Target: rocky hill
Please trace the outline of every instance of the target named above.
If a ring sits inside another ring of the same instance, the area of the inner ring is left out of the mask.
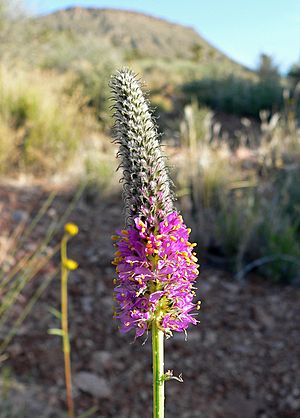
[[[92,40],[110,48],[120,50],[128,56],[132,55],[132,59],[151,58],[162,58],[167,60],[180,59],[205,62],[214,61],[231,63],[240,68],[239,64],[235,63],[205,40],[192,28],[168,22],[165,20],[135,12],[121,10],[92,8],[72,7],[43,16],[34,18],[31,22],[42,42],[47,42],[50,32],[64,34],[75,43],[82,37]]]

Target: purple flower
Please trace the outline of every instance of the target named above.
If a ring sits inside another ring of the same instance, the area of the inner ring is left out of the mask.
[[[190,231],[184,224],[181,216],[175,211],[166,216],[165,220],[160,222],[156,232],[151,223],[144,222],[139,218],[134,218],[135,226],[126,230],[118,231],[118,236],[114,237],[117,249],[114,261],[118,276],[115,282],[115,298],[118,304],[116,316],[121,322],[121,332],[126,332],[132,329],[136,329],[136,337],[143,335],[151,326],[152,321],[156,320],[158,325],[167,335],[172,335],[172,331],[185,331],[190,323],[197,324],[194,314],[198,306],[192,301],[195,294],[193,285],[198,275],[197,259],[193,250],[194,245],[188,241]]]

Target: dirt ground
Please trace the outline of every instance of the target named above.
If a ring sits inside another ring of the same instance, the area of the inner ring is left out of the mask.
[[[203,261],[198,286],[198,293],[203,305],[199,315],[200,325],[189,329],[187,342],[181,333],[166,341],[165,368],[174,370],[175,375],[183,374],[184,382],[170,381],[166,383],[166,417],[191,418],[300,418],[300,326],[300,287],[275,285],[254,275],[248,275],[246,283],[237,283],[229,273],[215,269]],[[122,204],[120,196],[106,196],[84,193],[68,220],[78,224],[81,233],[69,243],[70,256],[79,262],[80,268],[71,274],[69,281],[70,314],[70,328],[75,402],[77,415],[96,404],[98,411],[91,417],[150,418],[152,409],[151,352],[151,337],[133,342],[133,335],[123,335],[118,332],[117,325],[112,319],[112,282],[114,270],[111,264],[112,248],[110,237],[117,227],[122,226]],[[49,311],[50,306],[59,309],[60,282],[58,274],[52,281],[23,324],[6,351],[8,359],[1,365],[11,369],[11,387],[0,405],[0,413],[6,403],[11,403],[11,411],[21,410],[21,415],[14,412],[9,415],[0,414],[1,417],[60,418],[66,416],[63,364],[60,337],[48,335],[48,328],[59,328],[59,323]],[[46,199],[50,189],[41,186],[7,185],[1,184],[0,188],[1,238],[5,240],[23,218],[30,219]],[[49,209],[30,237],[27,248],[32,248],[44,233],[47,222],[61,217],[75,193],[66,188],[61,190]],[[17,312],[48,272],[45,268],[38,278],[34,279],[13,309]],[[60,264],[57,255],[50,263],[51,270]],[[0,341],[4,338],[7,326],[0,330]]]

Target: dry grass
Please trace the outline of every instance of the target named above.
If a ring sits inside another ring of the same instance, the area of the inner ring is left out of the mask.
[[[59,169],[65,168],[74,156],[79,147],[83,131],[84,122],[80,112],[82,105],[79,97],[69,97],[63,93],[65,80],[49,73],[43,74],[38,71],[30,73],[22,70],[10,69],[1,66],[0,71],[0,148],[1,172],[4,173],[21,171],[34,173],[38,175],[53,173]]]
[[[190,211],[197,240],[213,259],[217,257],[237,271],[243,270],[243,266],[268,256],[266,263],[253,264],[253,268],[259,267],[260,271],[275,280],[291,281],[299,276],[299,264],[297,260],[300,255],[299,227],[300,223],[300,195],[297,185],[300,168],[300,131],[293,116],[288,112],[271,115],[265,112],[261,112],[261,125],[257,135],[251,129],[247,138],[240,138],[240,143],[233,150],[220,138],[215,138],[213,126],[207,126],[207,133],[203,136],[203,124],[198,131],[195,122],[198,112],[202,114],[203,110],[189,107],[183,122],[189,129],[184,130],[183,141],[185,145],[175,163],[179,169],[176,174],[176,182],[183,196],[182,205]]]

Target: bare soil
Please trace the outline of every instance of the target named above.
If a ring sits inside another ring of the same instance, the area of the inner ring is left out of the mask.
[[[181,333],[166,341],[165,368],[174,370],[175,375],[183,374],[184,382],[170,381],[166,383],[166,417],[191,418],[300,418],[300,326],[299,287],[276,285],[254,275],[249,276],[246,283],[237,283],[229,273],[214,269],[203,261],[197,290],[202,303],[198,326],[189,329],[187,342]],[[75,402],[77,416],[95,404],[99,409],[91,417],[150,418],[152,413],[151,348],[151,337],[133,342],[133,335],[121,335],[112,317],[112,295],[114,271],[111,261],[113,252],[110,236],[123,222],[121,197],[84,193],[68,220],[78,224],[81,233],[69,243],[70,256],[79,262],[80,268],[71,274],[69,281],[70,314],[70,328]],[[63,362],[60,337],[48,335],[47,329],[59,327],[59,323],[49,311],[50,307],[60,308],[60,283],[58,274],[39,300],[7,349],[7,359],[2,366],[9,366],[12,372],[12,382],[9,400],[22,411],[21,418],[66,417]],[[2,184],[0,188],[1,220],[1,238],[6,237],[14,231],[21,218],[32,218],[51,190],[40,185],[28,187]],[[75,191],[65,188],[60,190],[54,202],[30,238],[32,246],[42,237],[47,223],[63,215]],[[58,255],[30,285],[13,309],[17,312],[36,287],[59,262]],[[0,339],[4,337],[5,329],[0,331]],[[53,246],[62,232],[58,231]],[[4,400],[1,401],[0,411],[4,409]]]

